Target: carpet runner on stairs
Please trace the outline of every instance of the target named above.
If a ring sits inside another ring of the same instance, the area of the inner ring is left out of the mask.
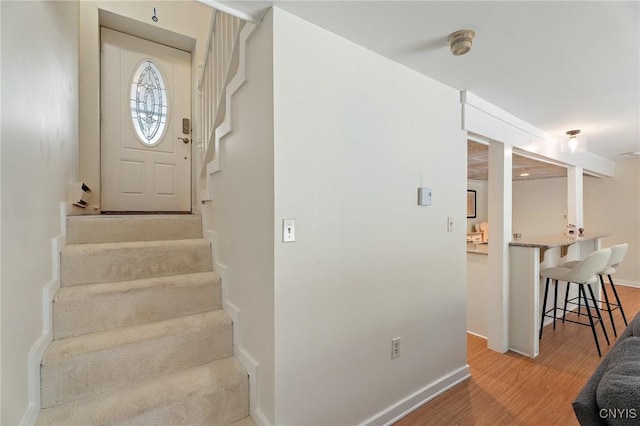
[[[61,252],[61,287],[53,301],[53,341],[43,357],[41,368],[41,410],[36,425],[89,425],[100,424],[159,425],[254,425],[249,415],[248,376],[233,355],[231,318],[221,309],[219,277],[212,271],[210,245],[201,236],[201,218],[194,215],[155,215],[151,216],[97,216],[69,217],[67,224],[68,245]]]

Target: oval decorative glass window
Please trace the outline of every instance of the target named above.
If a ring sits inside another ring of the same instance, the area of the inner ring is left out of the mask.
[[[132,78],[130,102],[133,126],[137,136],[142,143],[147,146],[151,146],[157,144],[163,135],[166,127],[168,108],[166,85],[158,67],[150,60],[143,60],[135,70]]]

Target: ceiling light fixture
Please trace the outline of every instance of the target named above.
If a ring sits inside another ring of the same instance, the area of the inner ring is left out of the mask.
[[[518,176],[525,177],[526,177],[530,175],[529,173],[522,173]]]
[[[473,39],[476,34],[474,30],[468,29],[462,29],[464,30],[459,30],[449,35],[447,40],[450,46],[451,53],[455,56],[459,56],[463,55],[467,53],[471,50]]]
[[[564,152],[573,154],[579,152],[583,152],[587,150],[585,137],[581,136],[577,136],[580,134],[580,130],[571,130],[566,132],[567,137],[562,140],[561,145],[561,152]]]

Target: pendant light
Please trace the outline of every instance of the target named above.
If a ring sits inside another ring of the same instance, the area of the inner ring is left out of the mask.
[[[561,152],[575,154],[573,153],[583,152],[587,150],[586,143],[584,136],[579,136],[581,130],[571,130],[566,132],[567,137],[562,140],[561,145]]]

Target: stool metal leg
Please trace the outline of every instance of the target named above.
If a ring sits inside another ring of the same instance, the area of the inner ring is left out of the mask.
[[[546,303],[549,285],[550,280],[547,276],[546,281],[544,295],[541,319],[539,327],[540,328],[539,333],[539,341],[542,337],[542,334],[544,325],[544,321],[546,308]]]
[[[607,332],[601,315],[600,310],[597,305],[597,304],[593,290],[590,284],[587,284],[596,312],[598,319],[599,320],[608,345],[610,345],[610,343]]]
[[[628,323],[626,317],[623,310],[622,305],[620,300],[616,289],[612,279],[611,275],[608,275],[609,281],[613,290],[617,303],[623,318],[625,324],[627,327]]]
[[[554,296],[553,316],[553,328],[555,331],[556,327],[556,323],[557,313],[556,315],[557,307],[558,285],[559,283],[557,279],[553,281],[555,281]]]
[[[581,299],[582,295],[579,289],[578,294],[578,310],[577,314],[579,318],[581,315]],[[586,301],[585,302],[586,304]]]
[[[617,333],[614,321],[611,307],[605,285],[602,275],[598,275],[604,296],[605,301],[606,305],[606,308],[609,314],[612,327],[614,333],[614,337],[617,337]]]
[[[600,357],[602,356],[594,324],[590,309],[589,310],[587,306],[587,313],[592,331],[595,343],[596,343],[597,350]],[[579,292],[584,295],[585,300],[585,304],[587,299],[583,284],[579,284]]]
[[[568,296],[569,294],[570,282],[567,282],[566,285],[565,295],[563,311],[563,323],[565,323],[566,314],[567,310]]]

